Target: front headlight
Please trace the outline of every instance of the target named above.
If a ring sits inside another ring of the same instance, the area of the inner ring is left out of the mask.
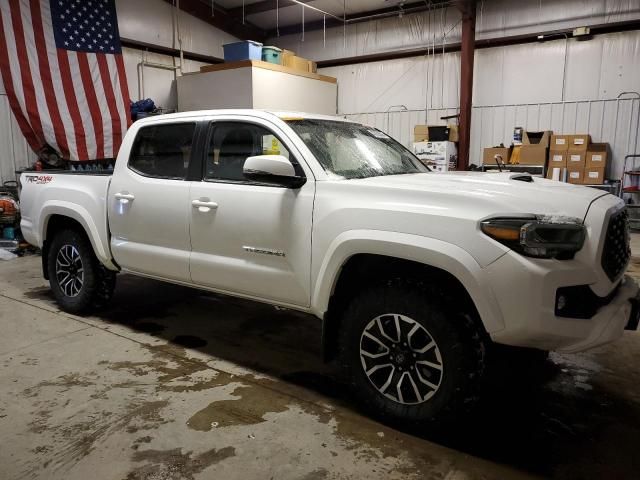
[[[533,218],[500,218],[492,219],[482,222],[481,229],[485,234],[514,250],[526,256],[541,258],[571,259],[583,246],[585,237],[585,228],[580,220],[567,217],[549,217],[540,216]]]

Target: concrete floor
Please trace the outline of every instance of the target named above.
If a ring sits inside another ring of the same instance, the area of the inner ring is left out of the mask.
[[[238,479],[410,478],[455,480],[548,477],[562,478],[636,478],[640,469],[640,333],[628,333],[615,344],[579,355],[553,355],[540,374],[506,382],[485,400],[474,424],[443,439],[402,433],[360,415],[320,358],[320,322],[293,312],[122,275],[112,307],[98,316],[82,318],[59,312],[41,275],[38,256],[0,262],[0,479],[44,478],[49,479]],[[640,258],[629,271],[640,277]],[[640,238],[635,237],[634,248],[640,256]]]

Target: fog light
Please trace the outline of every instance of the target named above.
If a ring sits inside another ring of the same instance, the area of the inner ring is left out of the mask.
[[[557,299],[557,303],[556,308],[559,312],[565,308],[567,301],[565,296],[563,295],[559,295]]]

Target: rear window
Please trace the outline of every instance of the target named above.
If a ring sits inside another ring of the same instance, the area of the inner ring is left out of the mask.
[[[191,154],[196,123],[177,123],[175,124],[164,124],[140,128],[133,146],[128,163],[129,168],[144,176],[156,178],[173,179],[185,179],[187,172]]]

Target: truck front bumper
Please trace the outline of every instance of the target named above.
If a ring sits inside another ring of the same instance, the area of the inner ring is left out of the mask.
[[[502,312],[505,328],[491,333],[492,339],[497,342],[510,345],[566,352],[578,352],[611,342],[620,337],[625,329],[637,330],[640,314],[640,298],[638,285],[634,279],[626,275],[617,282],[611,284],[611,290],[616,293],[589,318],[569,318],[556,315],[556,295],[559,288],[595,283],[597,278],[592,266],[576,261],[535,260],[510,252],[486,268],[487,278],[491,285]]]

